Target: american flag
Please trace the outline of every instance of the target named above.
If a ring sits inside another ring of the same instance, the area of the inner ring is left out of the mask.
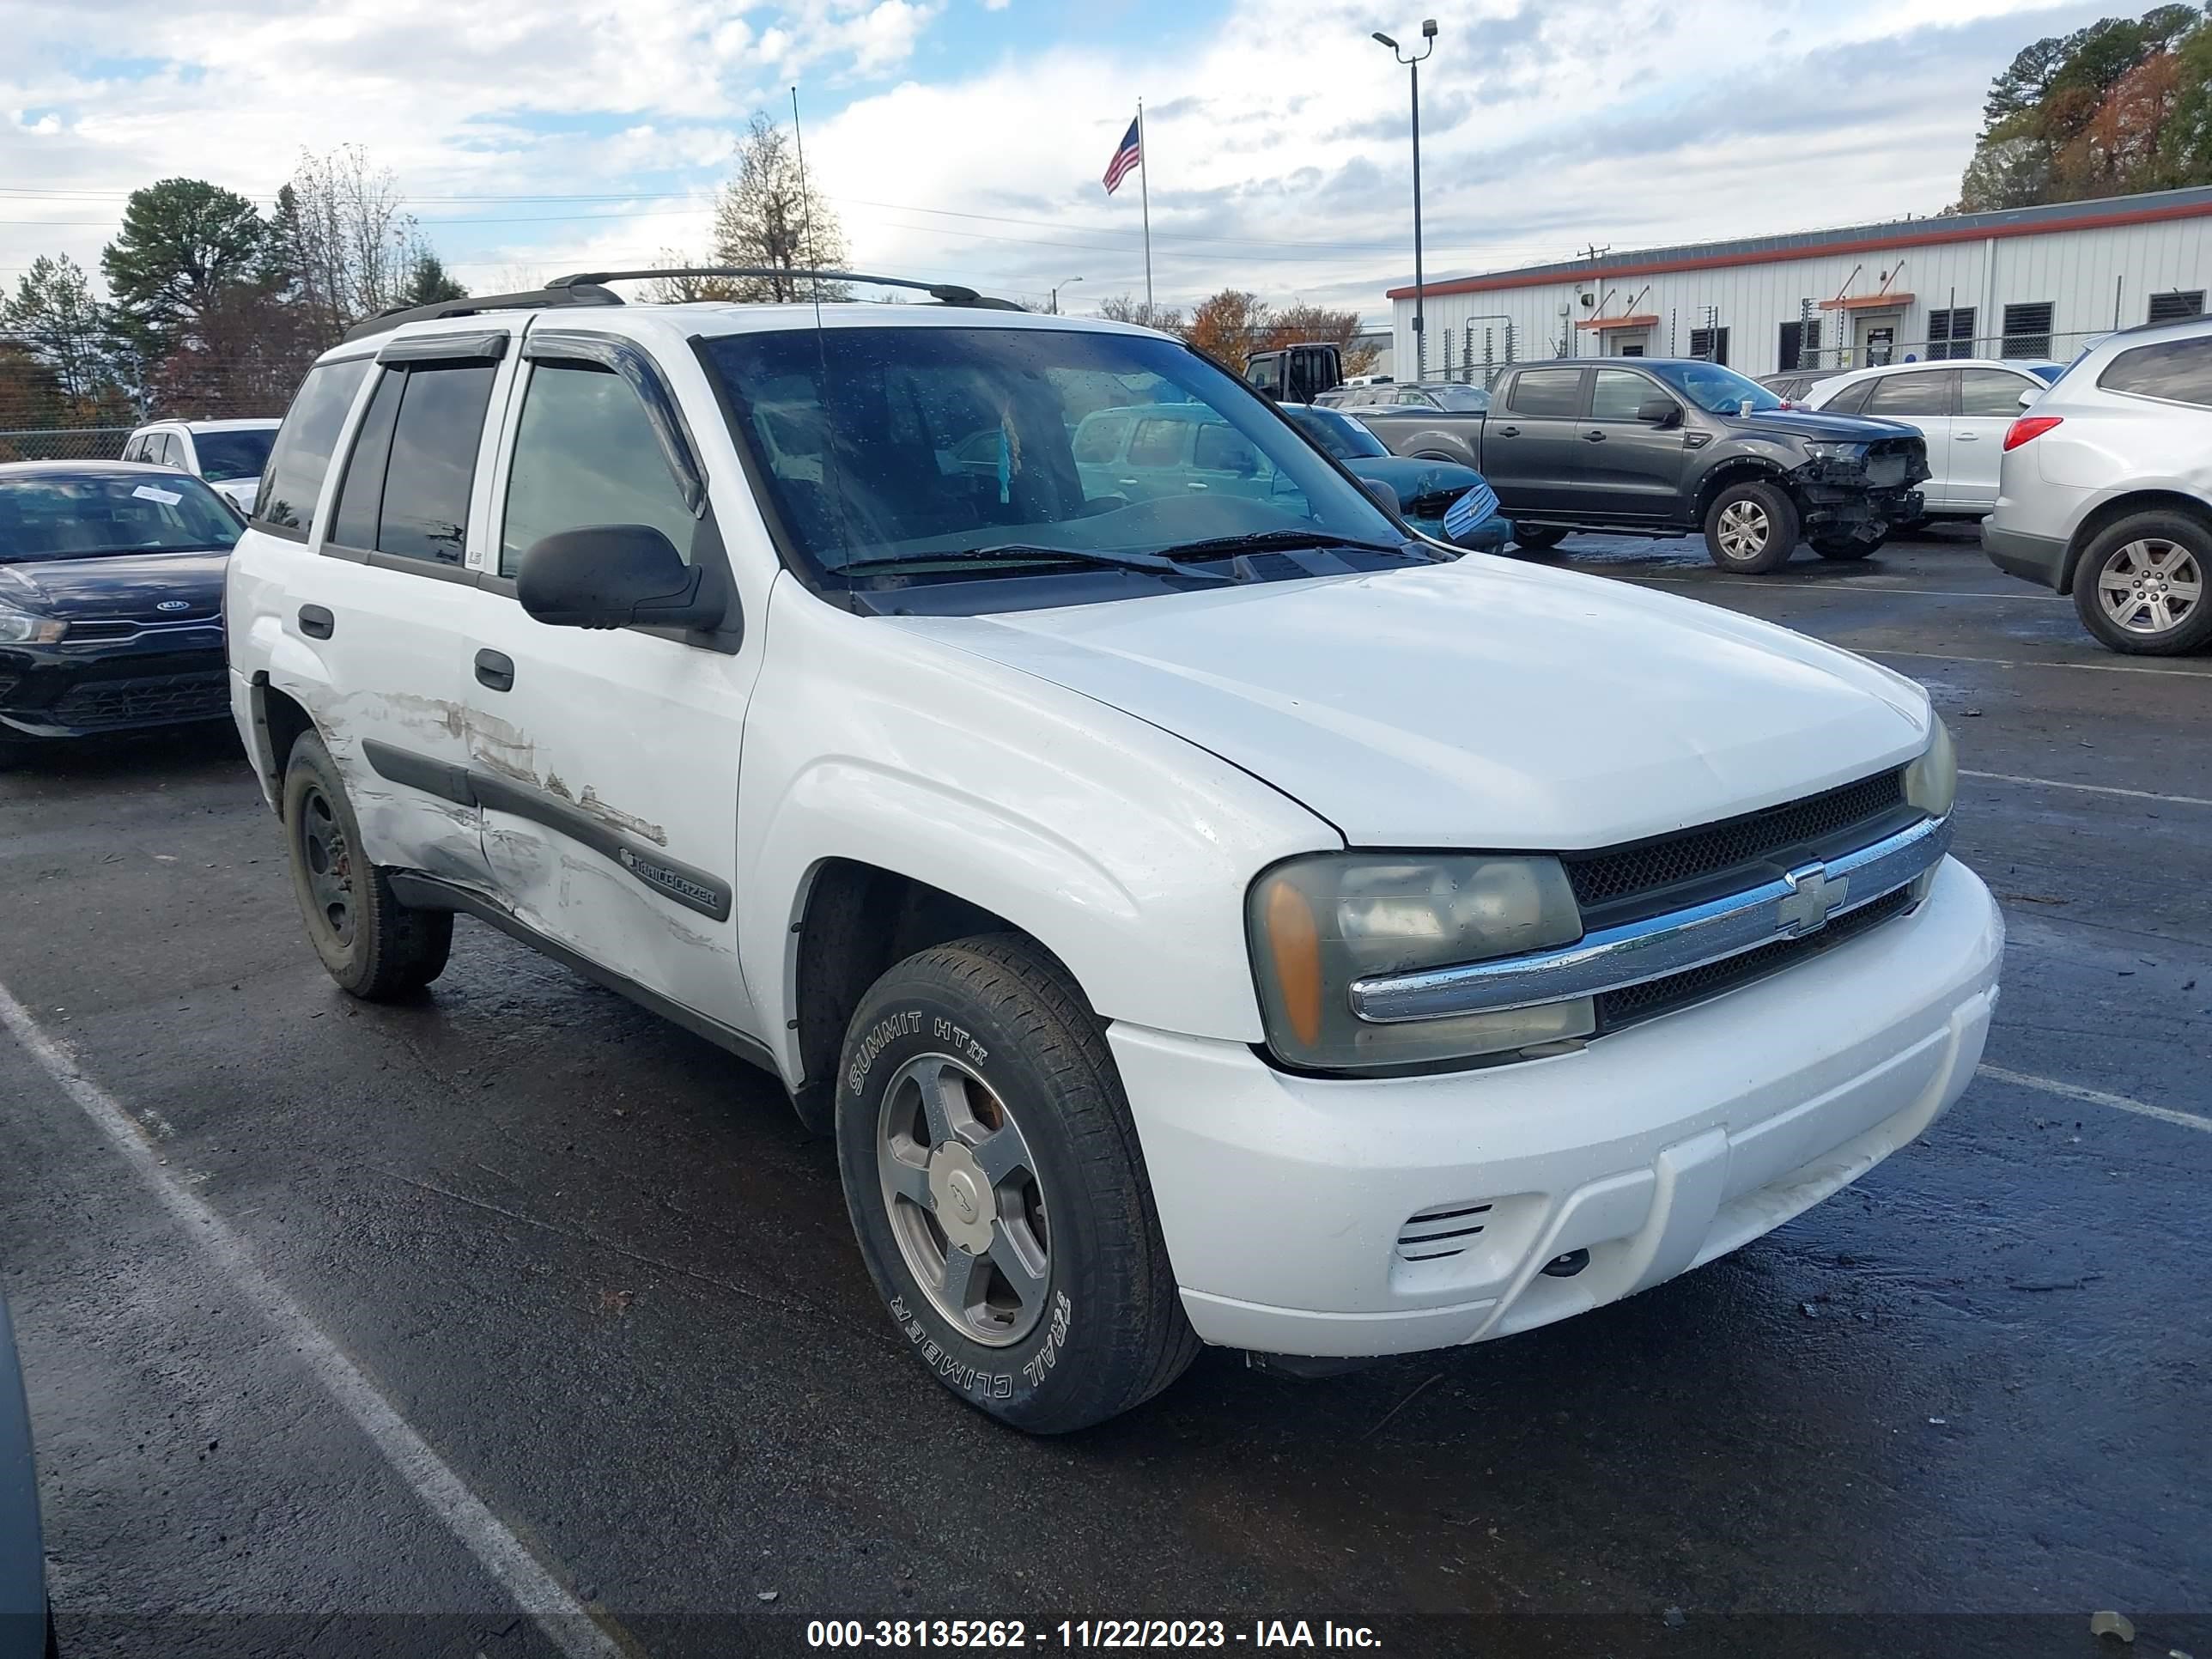
[[[1134,118],[1110,161],[1103,178],[1105,191],[1109,196],[1116,191],[1129,172],[1139,165],[1141,158],[1139,122]]]
[[[1447,538],[1455,542],[1498,512],[1498,498],[1485,481],[1478,481],[1477,484],[1462,494],[1445,513],[1443,526]]]

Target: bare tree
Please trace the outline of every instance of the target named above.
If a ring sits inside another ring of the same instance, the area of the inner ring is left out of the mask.
[[[1180,308],[1148,305],[1127,293],[1101,300],[1095,313],[1101,319],[1154,328],[1180,337],[1187,333],[1189,325]]]
[[[786,131],[763,114],[756,113],[736,149],[737,173],[724,187],[715,210],[714,254],[717,264],[772,270],[770,277],[732,279],[728,295],[701,296],[763,301],[849,298],[844,284],[816,284],[789,273],[809,269],[842,269],[848,256],[843,232],[833,211],[801,174],[794,149]]]
[[[362,147],[346,143],[320,157],[303,150],[292,179],[281,190],[272,221],[269,277],[272,287],[304,308],[319,332],[332,338],[356,322],[405,301],[425,257],[433,257],[390,169],[374,165]]]

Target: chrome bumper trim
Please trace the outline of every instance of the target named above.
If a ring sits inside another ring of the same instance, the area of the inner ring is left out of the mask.
[[[1800,866],[1782,878],[1704,904],[1589,934],[1573,945],[1520,957],[1355,981],[1348,992],[1353,1013],[1370,1024],[1395,1024],[1498,1012],[1602,994],[1710,964],[1767,945],[1810,934],[1836,918],[1905,887],[1941,861],[1951,841],[1948,817],[1924,820],[1872,845],[1831,860]]]

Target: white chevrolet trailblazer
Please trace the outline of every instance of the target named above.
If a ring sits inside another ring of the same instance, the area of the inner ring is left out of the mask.
[[[860,1248],[898,1329],[942,1382],[984,1411],[1036,1431],[1095,1424],[1164,1388],[1206,1342],[1316,1362],[1462,1345],[1529,1329],[1646,1289],[1762,1235],[1868,1170],[1942,1114],[1974,1074],[1996,998],[2002,924],[1982,882],[1951,859],[1952,744],[1913,682],[1798,635],[1674,597],[1422,542],[1253,391],[1178,342],[1140,329],[1019,313],[953,288],[920,305],[621,304],[605,274],[377,319],[321,359],[293,402],[228,576],[235,716],[284,830],[308,937],[338,983],[364,999],[416,994],[445,964],[456,912],[507,932],[780,1076],[809,1128],[834,1136]]]

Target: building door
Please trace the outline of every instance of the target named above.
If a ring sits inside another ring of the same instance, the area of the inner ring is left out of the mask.
[[[1856,365],[1863,367],[1882,366],[1897,361],[1897,344],[1900,319],[1897,312],[1859,314],[1854,318],[1854,343],[1856,348]]]

